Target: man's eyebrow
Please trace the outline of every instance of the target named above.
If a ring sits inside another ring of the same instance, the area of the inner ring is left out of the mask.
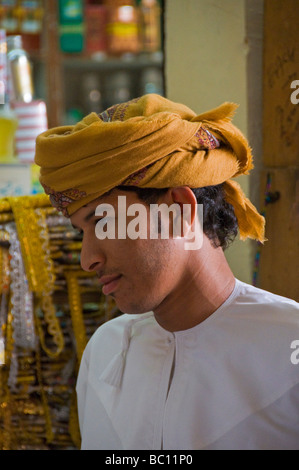
[[[94,215],[95,217],[95,209],[93,209],[93,210],[86,214],[83,220],[86,222],[88,222]],[[81,230],[80,228],[75,225],[71,223],[72,227],[76,230]]]

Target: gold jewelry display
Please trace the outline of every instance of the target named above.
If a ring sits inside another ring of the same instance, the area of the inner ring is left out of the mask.
[[[80,440],[75,389],[76,379],[82,355],[88,339],[101,324],[119,314],[112,298],[102,295],[95,275],[83,272],[80,266],[81,239],[68,220],[51,207],[47,195],[9,197],[0,199],[0,359],[3,342],[2,366],[0,361],[0,450],[24,450],[75,449],[80,447]]]
[[[45,223],[45,215],[41,208],[34,210],[37,202],[34,198],[25,196],[21,198],[8,198],[14,215],[22,252],[24,263],[28,277],[29,289],[38,297],[38,307],[43,311],[45,320],[48,326],[48,332],[53,338],[54,344],[57,346],[55,351],[51,350],[46,344],[45,338],[38,315],[37,318],[37,327],[41,343],[47,354],[51,357],[55,357],[60,354],[64,346],[64,341],[63,337],[52,300],[52,295],[54,288],[55,276],[53,270],[53,265],[50,256],[48,243],[47,230]]]
[[[73,329],[76,341],[76,346],[78,361],[80,362],[84,350],[87,342],[87,338],[83,319],[81,299],[80,292],[80,287],[78,283],[78,277],[90,277],[90,273],[82,273],[67,271],[65,274],[67,285],[69,300],[70,312],[72,320]]]
[[[6,323],[5,328],[6,337],[5,360],[6,368],[0,366],[0,423],[3,422],[2,428],[0,431],[0,449],[7,450],[13,449],[14,434],[12,424],[12,399],[8,384],[9,370],[10,360],[12,353],[13,346],[12,331],[12,317],[10,307],[11,305],[9,301],[9,306],[8,310]]]
[[[8,249],[6,245],[9,236],[7,231],[0,230],[0,293],[1,297],[0,308],[0,366],[5,364],[5,346],[6,324],[6,306],[8,301],[8,297],[10,284],[9,257]]]

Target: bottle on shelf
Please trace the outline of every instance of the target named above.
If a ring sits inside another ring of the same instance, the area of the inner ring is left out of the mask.
[[[11,109],[9,104],[8,89],[7,85],[8,81],[7,76],[7,43],[5,30],[0,30],[0,87],[1,91],[0,98],[0,163],[9,163],[15,161],[15,135],[18,124],[16,113]]]
[[[33,99],[33,91],[32,68],[27,52],[23,48],[22,39],[21,35],[7,36],[7,47],[8,69],[8,76],[11,82],[12,86],[10,101],[22,101],[29,104]]]
[[[8,83],[10,83],[10,92],[8,98],[10,110],[17,118],[17,129],[15,130],[14,141],[15,152],[19,162],[33,163],[35,150],[35,142],[37,135],[48,129],[46,105],[43,101],[34,99],[34,92],[31,63],[30,63],[27,52],[24,50],[21,35],[7,36],[7,54],[8,76]]]

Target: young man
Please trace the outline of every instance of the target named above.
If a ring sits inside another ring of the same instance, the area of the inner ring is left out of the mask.
[[[235,106],[228,103],[199,117],[188,108],[155,95],[147,95],[133,101],[112,107],[99,116],[92,114],[76,125],[52,129],[37,138],[36,163],[42,167],[40,179],[54,206],[64,213],[83,234],[81,261],[83,269],[96,273],[104,293],[113,296],[118,307],[124,314],[100,327],[90,340],[82,358],[77,387],[82,449],[158,449],[172,450],[213,449],[299,449],[299,368],[297,364],[299,336],[299,307],[296,302],[253,287],[235,279],[222,252],[239,231],[242,240],[248,237],[264,242],[264,220],[231,178],[249,171],[252,167],[250,150],[245,138],[230,121]],[[156,219],[152,216],[154,206],[176,209],[174,217],[166,217],[162,210]]]

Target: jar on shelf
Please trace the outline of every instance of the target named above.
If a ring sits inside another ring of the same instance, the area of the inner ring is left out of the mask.
[[[87,3],[85,7],[85,20],[86,24],[85,45],[85,50],[86,54],[95,58],[105,58],[107,51],[107,36],[106,32],[107,16],[107,6],[100,4],[91,4]]]
[[[102,98],[101,87],[99,76],[95,73],[88,73],[83,76],[82,84],[83,106],[86,114],[93,112],[100,114],[103,110]]]
[[[112,73],[106,77],[104,97],[105,97],[105,108],[120,103],[128,101],[132,99],[131,82],[131,78],[129,72],[124,70],[122,71],[116,71]]]
[[[40,51],[41,45],[41,36],[43,27],[44,9],[44,0],[20,0],[18,9],[19,25],[19,32],[22,36],[23,44],[25,50],[31,53],[33,52]]]
[[[148,52],[150,53],[158,51],[161,49],[161,9],[158,0],[141,0],[140,4],[141,14],[141,24],[142,46],[144,52]]]
[[[155,93],[163,96],[164,93],[163,76],[161,72],[157,67],[146,67],[142,72],[140,80],[140,95],[149,94]]]
[[[6,30],[7,34],[16,34],[18,30],[18,14],[17,16],[18,8],[18,0],[0,1],[0,27]]]
[[[112,55],[121,55],[127,53],[132,53],[134,54],[140,52],[141,48],[140,33],[140,18],[139,11],[134,0],[106,0],[107,10],[107,24],[106,28],[107,34],[107,46],[108,52]]]
[[[16,161],[15,148],[15,134],[17,129],[18,123],[17,117],[14,111],[9,108],[8,104],[1,104],[0,107],[0,163],[8,163]]]

